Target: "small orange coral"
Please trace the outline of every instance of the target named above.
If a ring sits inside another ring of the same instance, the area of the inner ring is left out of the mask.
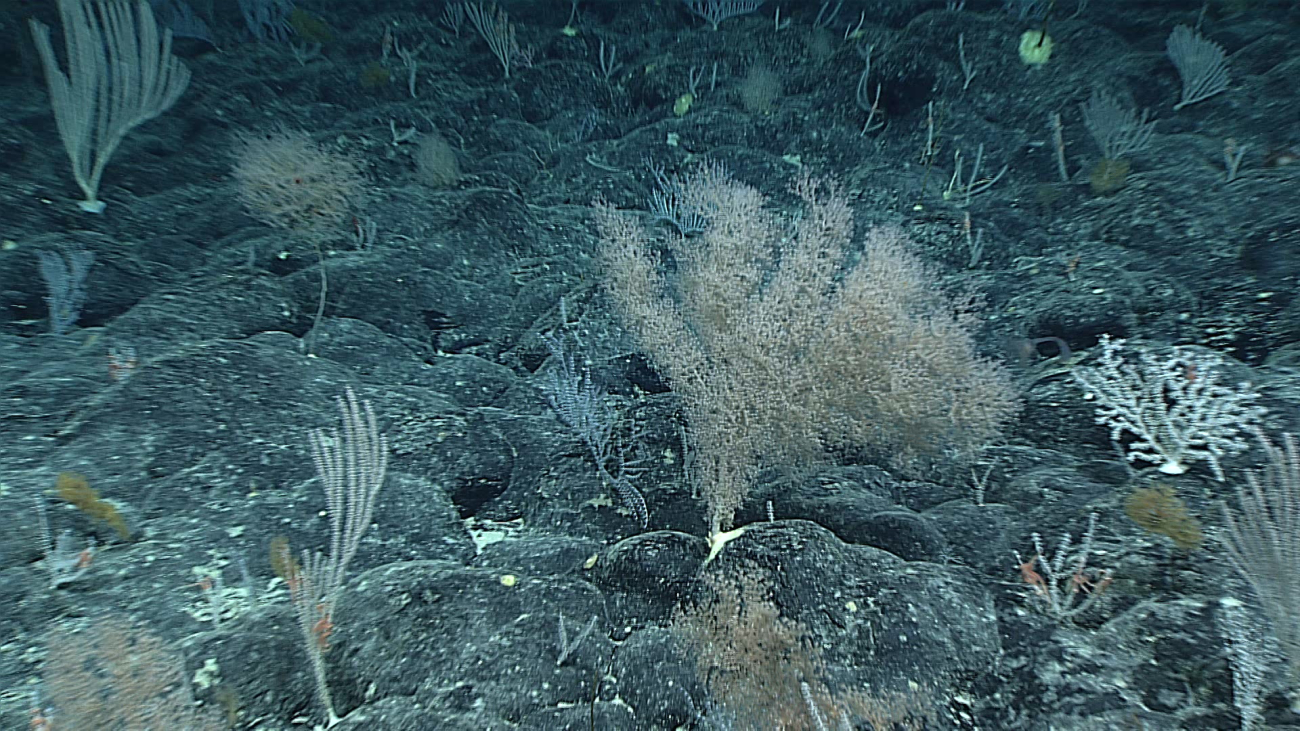
[[[287,536],[277,535],[270,540],[269,551],[270,564],[275,575],[288,582],[293,580],[302,573],[301,567],[293,555]]]

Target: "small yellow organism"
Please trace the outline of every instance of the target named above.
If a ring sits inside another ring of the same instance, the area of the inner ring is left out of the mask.
[[[1021,59],[1025,64],[1033,66],[1041,66],[1049,61],[1052,50],[1052,40],[1044,30],[1028,30],[1022,34],[1019,47],[1019,54]]]
[[[685,115],[689,110],[694,100],[693,93],[687,92],[678,97],[673,106],[673,111],[676,116],[680,117]]]

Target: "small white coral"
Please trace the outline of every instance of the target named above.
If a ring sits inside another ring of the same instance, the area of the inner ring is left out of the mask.
[[[1173,347],[1167,356],[1158,356],[1149,349],[1123,347],[1124,341],[1101,337],[1102,354],[1098,366],[1077,368],[1072,375],[1097,407],[1096,422],[1109,427],[1111,440],[1118,445],[1126,433],[1136,438],[1128,446],[1128,461],[1153,463],[1164,474],[1183,474],[1189,461],[1200,460],[1207,462],[1219,482],[1225,479],[1219,458],[1243,452],[1248,445],[1244,437],[1248,429],[1261,421],[1267,410],[1256,403],[1260,396],[1245,382],[1232,387],[1221,383],[1224,361],[1220,356],[1188,347]]]

